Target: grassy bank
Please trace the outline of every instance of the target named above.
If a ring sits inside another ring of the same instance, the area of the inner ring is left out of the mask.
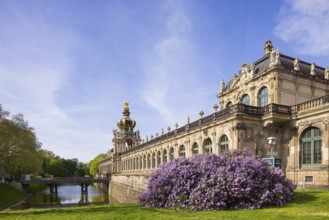
[[[9,186],[5,184],[0,183],[0,210],[14,203],[19,201],[24,198],[25,195],[26,194]]]
[[[172,210],[147,208],[136,205],[109,205],[93,206],[95,205],[81,207],[57,209],[33,209],[22,211],[6,211],[0,212],[0,219],[4,220],[14,219],[18,220],[23,219],[45,219],[49,220],[82,219],[86,220],[89,219],[244,219],[248,220],[253,219],[322,219],[329,219],[329,207],[328,203],[329,199],[329,191],[306,191],[304,195],[302,192],[298,191],[294,200],[285,206],[281,207],[266,208],[258,210],[240,210],[204,211],[188,211],[182,210],[178,211]]]

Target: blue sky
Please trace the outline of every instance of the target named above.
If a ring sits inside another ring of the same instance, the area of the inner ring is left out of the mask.
[[[186,122],[186,117],[190,116],[192,121],[199,118],[198,111],[203,110],[207,115],[213,112],[212,106],[220,101],[216,98],[222,78],[226,82],[230,80],[234,73],[238,73],[243,62],[249,64],[264,56],[264,44],[269,37],[275,48],[279,48],[282,53],[325,67],[329,65],[329,2],[324,0],[302,0],[296,1],[232,0],[157,0],[97,0],[93,1],[79,0],[28,0],[0,0],[0,102],[4,108],[13,114],[22,113],[35,131],[44,148],[50,150],[64,158],[77,158],[86,163],[100,153],[104,153],[112,147],[112,130],[116,128],[116,122],[122,117],[123,103],[127,100],[130,104],[131,117],[137,121],[136,130],[140,130],[142,139],[177,123],[181,126]]]

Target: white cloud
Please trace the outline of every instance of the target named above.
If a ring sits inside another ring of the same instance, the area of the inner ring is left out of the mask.
[[[143,93],[144,100],[150,105],[157,110],[167,123],[173,123],[177,118],[174,113],[174,109],[183,104],[183,103],[168,104],[176,97],[187,92],[184,85],[193,80],[193,73],[187,73],[189,66],[183,66],[188,63],[192,56],[193,50],[192,45],[186,36],[191,32],[192,26],[182,7],[179,3],[172,1],[167,1],[166,9],[171,12],[165,20],[166,21],[165,26],[168,34],[165,36],[154,45],[153,50],[144,66],[145,66],[145,87]]]
[[[43,144],[44,148],[54,151],[64,157],[79,157],[85,160],[89,157],[86,155],[80,157],[80,153],[78,149],[88,144],[92,145],[90,136],[98,136],[93,134],[88,135],[86,131],[79,131],[79,126],[68,113],[75,111],[83,111],[89,108],[93,108],[96,106],[78,106],[74,108],[63,108],[58,105],[58,101],[61,97],[58,96],[58,92],[62,89],[74,68],[73,52],[81,42],[78,34],[75,33],[73,29],[65,28],[52,22],[47,10],[39,10],[38,13],[33,13],[39,8],[32,8],[35,10],[28,10],[27,6],[12,3],[7,6],[0,15],[0,79],[0,102],[4,108],[14,114],[20,112],[25,115],[25,119],[29,121],[31,126],[35,128],[38,137]],[[77,135],[76,139],[82,140],[74,143],[72,134]],[[105,140],[104,135],[100,135],[102,140]],[[77,147],[77,143],[83,144]],[[60,12],[56,15],[61,16]]]
[[[329,54],[329,15],[329,1],[325,0],[300,0],[296,1],[292,0],[285,0],[278,17],[279,21],[275,29],[275,34],[284,41],[296,45],[297,52],[303,54],[328,56]]]

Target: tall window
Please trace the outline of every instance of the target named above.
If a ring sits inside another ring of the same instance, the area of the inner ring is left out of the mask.
[[[229,146],[228,137],[225,135],[223,135],[220,139],[220,152],[222,153],[228,150],[228,144]]]
[[[170,148],[169,154],[169,158],[170,160],[174,160],[174,149],[172,148]]]
[[[142,156],[140,156],[140,164],[139,169],[142,169]]]
[[[155,152],[153,152],[152,157],[152,168],[155,168],[156,155]]]
[[[165,148],[163,151],[163,163],[167,162],[167,151]]]
[[[322,160],[322,136],[321,132],[318,128],[312,127],[304,131],[301,137],[301,165],[304,166],[308,166],[317,165],[321,164]]]
[[[192,153],[194,154],[198,154],[199,152],[199,147],[197,143],[195,142],[192,147]]]
[[[146,164],[147,160],[146,159],[146,155],[144,155],[143,166],[144,169],[146,169]]]
[[[161,153],[162,152],[158,151],[157,160],[157,166],[158,168],[161,163]]]
[[[228,108],[232,106],[233,105],[231,101],[230,101],[226,104],[226,108]]]
[[[205,140],[204,145],[204,152],[207,153],[212,153],[212,142],[210,138],[209,138]]]
[[[151,156],[152,155],[148,154],[148,159],[147,164],[148,166],[146,167],[151,168]]]
[[[241,103],[246,105],[250,105],[250,101],[249,96],[250,95],[246,94],[242,96],[242,98]]]
[[[186,146],[182,145],[179,147],[179,157],[185,157],[186,156],[185,147]]]
[[[263,87],[259,92],[258,95],[258,106],[261,107],[268,105],[268,91],[267,87]]]

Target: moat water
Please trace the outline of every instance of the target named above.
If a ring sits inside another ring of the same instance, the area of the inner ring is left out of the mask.
[[[41,191],[36,193],[30,197],[22,204],[15,209],[35,208],[48,207],[46,208],[53,207],[64,207],[84,205],[91,204],[109,204],[109,197],[108,193],[93,186],[88,186],[88,194],[82,194],[80,185],[63,185],[58,187],[58,191],[57,195],[51,195],[49,188],[47,188]]]

